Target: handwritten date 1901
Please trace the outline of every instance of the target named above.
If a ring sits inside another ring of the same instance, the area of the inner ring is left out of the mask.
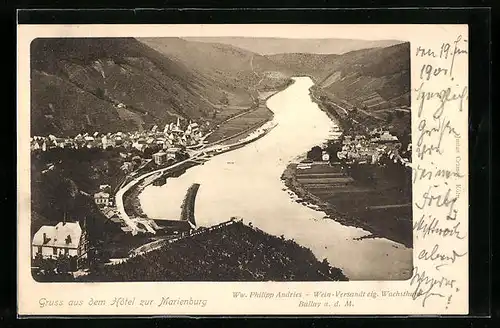
[[[432,77],[436,77],[442,75],[448,75],[449,73],[449,69],[438,67],[434,67],[433,65],[427,64],[423,64],[420,73],[420,79],[429,81]]]
[[[425,48],[421,46],[417,46],[416,57],[426,57],[437,58],[446,60],[450,60],[450,64],[449,69],[446,70],[446,75],[452,76],[456,57],[457,56],[469,53],[466,47],[467,40],[460,35],[453,41],[453,45],[447,42],[442,43],[438,52],[434,51],[434,49],[430,48]]]

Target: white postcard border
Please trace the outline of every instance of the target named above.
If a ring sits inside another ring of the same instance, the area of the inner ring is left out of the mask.
[[[468,38],[468,25],[79,25],[18,25],[18,177],[18,310],[20,315],[251,315],[266,315],[401,314],[468,314],[468,308],[468,127],[468,103],[464,100],[462,111],[458,111],[457,99],[447,101],[444,113],[460,136],[455,139],[448,135],[442,139],[442,154],[435,152],[419,160],[414,152],[413,165],[434,165],[439,169],[457,170],[464,176],[448,181],[454,193],[460,184],[461,195],[454,204],[463,239],[433,234],[423,235],[422,231],[416,231],[414,238],[414,263],[418,275],[407,281],[298,282],[138,282],[116,283],[38,283],[32,279],[30,267],[30,149],[29,48],[31,40],[37,37],[88,37],[107,36],[111,37],[180,36],[252,36],[256,37],[325,38],[333,37],[356,38],[376,37],[380,39],[395,39],[411,41],[412,133],[414,149],[418,142],[417,138],[422,119],[426,119],[427,127],[439,124],[434,114],[441,98],[437,96],[425,101],[421,117],[417,117],[422,95],[417,89],[423,82],[426,92],[439,93],[450,88],[450,98],[460,88],[468,85],[468,65],[466,53],[454,54],[453,80],[441,72],[427,80],[420,78],[424,65],[450,70],[450,59],[438,57],[443,43],[449,43],[452,53],[458,37],[462,37],[460,44],[465,50],[463,40]],[[294,298],[262,299],[234,298],[233,292],[253,292],[257,291],[276,292],[298,291],[304,294],[303,300],[312,300],[323,303],[340,301],[340,306],[322,306],[318,308],[298,307],[299,300]],[[447,216],[449,207],[417,206],[426,202],[424,194],[435,180],[420,179],[414,183],[414,222],[423,215]],[[157,306],[163,297],[206,300],[205,306]],[[377,293],[377,296],[320,298],[312,296],[315,291],[326,291],[348,293],[361,291]],[[428,260],[435,244],[444,255],[461,254],[437,269],[435,260]],[[382,291],[405,292],[420,289],[423,295],[416,297],[381,297]],[[429,133],[421,145],[434,145],[438,137]],[[143,300],[154,300],[154,305],[140,306]],[[82,301],[82,305],[70,306],[69,301]],[[437,294],[427,297],[426,291],[432,286],[430,293]],[[123,302],[112,303],[115,298],[123,298]],[[133,306],[127,304],[126,299],[135,300]],[[453,281],[451,288],[446,282]],[[107,305],[100,305],[103,299]]]

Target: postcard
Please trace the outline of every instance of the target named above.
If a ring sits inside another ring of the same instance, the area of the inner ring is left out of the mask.
[[[468,314],[468,25],[22,25],[18,25],[17,145],[18,153],[18,315],[158,315],[162,316],[249,315],[352,315]]]

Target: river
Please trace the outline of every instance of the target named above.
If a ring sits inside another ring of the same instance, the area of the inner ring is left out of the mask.
[[[195,204],[195,213],[196,223],[201,226],[210,226],[227,220],[234,216],[241,217],[246,222],[276,236],[283,235],[312,250],[316,257],[320,260],[327,258],[332,266],[339,267],[350,280],[376,280],[407,279],[411,276],[412,260],[412,250],[402,245],[383,238],[356,239],[370,234],[366,231],[358,228],[344,226],[331,219],[324,219],[326,213],[311,209],[292,200],[284,187],[281,176],[288,163],[307,152],[311,147],[324,143],[335,124],[310,98],[309,89],[314,83],[307,77],[295,77],[295,83],[267,100],[267,107],[274,112],[274,120],[279,125],[262,138],[239,149],[216,156],[204,164],[192,168],[179,177],[168,179],[164,186],[147,186],[139,196],[143,211],[150,217],[179,218],[181,210],[180,206],[188,188],[194,183],[200,184]]]

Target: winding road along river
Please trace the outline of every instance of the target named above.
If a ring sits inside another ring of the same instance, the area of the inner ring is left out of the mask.
[[[204,164],[190,169],[178,178],[169,178],[166,184],[160,187],[151,185],[145,188],[139,197],[144,212],[150,217],[179,218],[181,210],[180,206],[188,188],[194,183],[200,183],[195,205],[195,215],[197,224],[201,226],[210,226],[227,220],[234,216],[242,217],[244,221],[276,236],[283,235],[312,250],[319,260],[327,258],[331,265],[341,268],[350,280],[374,280],[407,279],[411,276],[412,260],[412,250],[402,245],[383,238],[356,239],[370,234],[362,229],[344,226],[331,219],[324,219],[326,213],[311,209],[292,200],[284,188],[281,176],[288,163],[305,153],[312,147],[325,141],[335,123],[310,99],[309,88],[314,84],[309,77],[297,77],[294,84],[270,98],[266,104],[274,113],[274,121],[279,124],[266,136],[244,147],[214,157]]]

